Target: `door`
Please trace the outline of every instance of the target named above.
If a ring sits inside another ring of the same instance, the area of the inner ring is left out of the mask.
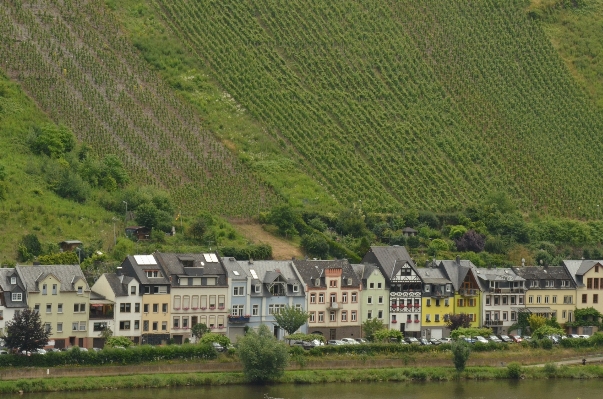
[[[274,335],[278,340],[279,336],[279,328],[280,330],[279,326],[274,326],[273,329],[273,333]]]
[[[329,339],[331,340],[336,339],[336,329],[330,329],[330,336],[329,334],[330,338]]]
[[[431,329],[431,338],[434,339],[441,339],[442,337],[442,329],[436,328],[438,329]]]

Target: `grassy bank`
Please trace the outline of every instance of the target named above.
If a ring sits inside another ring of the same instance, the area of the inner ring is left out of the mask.
[[[288,371],[277,383],[309,384],[320,383],[359,382],[402,382],[449,381],[457,379],[476,380],[499,379],[545,379],[563,378],[582,379],[603,378],[603,366],[563,366],[559,367],[549,364],[543,368],[501,367],[472,367],[459,374],[451,367],[416,367],[367,370],[363,369],[347,370],[316,370]],[[199,373],[191,374],[130,375],[113,377],[81,378],[29,379],[0,382],[0,394],[9,393],[21,393],[71,391],[135,388],[161,388],[183,386],[208,386],[247,383],[242,373]]]

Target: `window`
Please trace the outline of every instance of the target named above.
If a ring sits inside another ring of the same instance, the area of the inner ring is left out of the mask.
[[[82,331],[86,331],[86,323],[85,321],[81,321],[79,324],[79,330]]]
[[[135,320],[134,323],[134,330],[139,330],[140,328],[140,322],[139,320]]]
[[[494,296],[494,305],[496,306],[500,304],[500,297],[498,296]]]
[[[49,333],[51,330],[51,325],[50,323],[46,323],[45,322],[44,327],[45,332]]]
[[[147,320],[143,321],[143,331],[149,331],[149,322],[150,321]]]
[[[430,292],[430,284],[425,284],[424,289],[424,290],[426,293]]]
[[[219,295],[218,298],[218,308],[223,309],[224,309],[225,305],[225,296]]]
[[[451,284],[446,284],[446,292],[451,292]]]
[[[332,322],[336,321],[336,312],[334,311],[330,311],[330,321]]]
[[[319,303],[324,303],[325,301],[325,297],[324,293],[320,293],[318,297],[319,301]]]
[[[537,302],[535,303],[540,304],[542,301],[542,299],[540,295],[538,295],[536,299],[537,299]]]
[[[167,331],[167,321],[163,321],[162,324],[162,331]],[[154,322],[154,327],[156,326],[157,322]]]
[[[436,299],[435,301],[435,305],[436,307],[440,307],[440,301],[441,303],[440,299]]]
[[[45,284],[43,284],[42,289],[42,295],[47,295],[47,285]]]
[[[120,306],[120,313],[130,313],[131,311],[131,304],[129,303],[121,303]]]
[[[158,329],[158,322],[153,322],[152,327],[153,331],[157,331]],[[166,323],[168,322],[164,322],[162,323]]]
[[[555,303],[553,304],[557,303],[557,297],[558,296],[554,295],[552,297],[552,303]],[[521,302],[520,303],[521,305]]]
[[[299,292],[299,285],[297,284],[293,284],[292,289],[293,292],[295,293]]]
[[[318,312],[318,322],[324,322],[324,312]]]
[[[508,319],[508,312],[504,312],[502,313],[503,317],[503,321],[507,321]]]
[[[11,279],[11,284],[13,285],[17,284],[17,278],[14,276],[12,276]]]
[[[132,295],[136,295],[137,291],[137,287],[134,285],[130,287],[130,294]]]
[[[570,311],[568,313],[568,322],[572,322],[573,320],[573,313],[574,312]]]
[[[593,285],[593,280],[592,278],[588,278],[587,281],[587,289],[592,289]]]
[[[309,315],[309,322],[315,322],[315,312],[310,312]],[[254,306],[256,306],[255,304]]]
[[[562,303],[567,304],[572,304],[572,296],[564,296],[564,302]]]
[[[52,295],[57,295],[57,284],[53,284],[52,289]]]
[[[367,319],[371,319],[372,317],[372,310],[368,310],[367,315]]]
[[[174,309],[179,310],[181,307],[181,298],[178,294],[177,296],[174,296]]]
[[[144,313],[148,313],[149,311],[149,304],[145,304],[144,303],[143,308]]]
[[[561,283],[561,287],[570,287],[570,281],[568,280],[562,280]]]
[[[537,287],[539,286],[539,282],[536,280],[532,280],[530,283],[530,287]]]
[[[357,301],[357,292],[352,292],[351,297],[351,301],[352,303],[356,303]]]
[[[144,288],[144,292],[145,294],[149,294],[151,293],[151,289],[150,286],[145,286]]]
[[[161,294],[166,294],[167,292],[167,286],[159,286],[158,289],[159,287],[158,293]],[[156,286],[155,288],[157,288]]]
[[[180,326],[179,327],[180,318],[178,317],[174,317],[173,320],[173,328],[179,328]]]
[[[40,304],[35,304],[34,307],[34,311],[37,313],[39,313],[40,308]]]
[[[598,294],[593,294],[593,304],[597,304],[598,302]]]
[[[46,313],[52,313],[52,304],[46,304]]]
[[[86,309],[86,304],[74,304],[74,313],[85,313]]]
[[[121,330],[130,330],[130,321],[120,321],[119,328]]]
[[[313,292],[310,296],[310,303],[316,303],[316,294],[314,293]]]
[[[157,304],[153,304],[153,313],[158,313],[159,305]]]
[[[431,316],[430,314],[426,314],[425,316],[425,320],[426,322],[430,322],[431,320]]]
[[[77,289],[77,293],[80,295],[84,294],[83,293],[83,288],[82,286],[78,286]]]
[[[167,313],[168,311],[168,303],[163,303],[162,306],[162,311],[163,313]]]
[[[106,329],[107,325],[107,323],[103,322],[97,322],[93,324],[93,331],[103,331]]]
[[[382,283],[377,283],[377,288],[380,289],[382,288]]]
[[[512,311],[514,312],[511,312],[511,321],[515,321],[516,319],[516,312]]]
[[[244,287],[233,287],[233,295],[236,296],[244,296]]]
[[[162,277],[162,274],[157,270],[147,270],[146,273],[147,278],[155,278]]]
[[[254,292],[257,293],[261,293],[261,284],[255,284],[254,287]]]
[[[516,295],[515,297],[514,295],[510,297],[510,301],[511,305],[515,305],[516,303]]]
[[[332,304],[337,302],[337,295],[335,293],[331,293],[330,296],[330,303]]]
[[[378,299],[378,304],[383,304],[383,296],[379,296]]]
[[[427,307],[431,306],[431,299],[427,299],[426,302],[426,306],[429,306]]]
[[[408,313],[406,323],[412,323],[412,316],[409,314]]]
[[[357,320],[357,312],[355,311],[351,311],[351,321],[354,322]]]
[[[508,303],[508,298],[507,296],[503,296],[502,299],[502,305],[507,305]]]
[[[337,287],[337,280],[331,280],[329,281],[329,285],[332,289],[333,288]]]
[[[562,311],[562,318],[565,319],[566,319],[567,315],[567,313],[564,309],[564,311]]]
[[[57,323],[57,331],[58,333],[62,333],[63,331],[63,323]]]
[[[252,316],[258,316],[259,314],[259,305],[252,305]]]
[[[491,305],[491,298],[490,296],[486,296],[486,303],[484,303],[488,306]]]
[[[367,304],[371,304],[373,303],[372,300],[372,296],[368,296],[367,299]]]
[[[232,307],[231,314],[234,316],[243,316],[244,314],[244,305],[233,305]]]
[[[348,294],[347,292],[343,292],[342,295],[342,303],[347,303],[348,301]]]
[[[135,303],[135,311],[136,313],[140,313],[140,303]]]
[[[343,322],[347,322],[347,311],[342,311],[341,317],[341,321]]]
[[[599,289],[599,279],[595,278],[594,281],[594,283],[593,288],[595,289]]]
[[[369,284],[369,288],[372,289],[374,288],[374,283],[372,282],[370,283]]]
[[[444,302],[445,306],[449,306],[449,302],[450,302],[448,298],[446,298]]]
[[[440,314],[435,314],[434,317],[435,318],[435,322],[440,322]]]
[[[72,325],[72,331],[77,331],[79,326],[79,323],[77,322],[73,322]]]
[[[383,319],[383,310],[379,310],[378,313],[378,319]]]
[[[549,302],[549,296],[547,295],[545,296],[544,297],[545,302],[543,303],[548,304]]]
[[[528,299],[528,303],[531,304],[533,303],[533,296],[529,296]]]
[[[286,305],[282,304],[270,304],[268,309],[268,313],[269,315],[276,314],[280,314],[280,312],[284,309]]]

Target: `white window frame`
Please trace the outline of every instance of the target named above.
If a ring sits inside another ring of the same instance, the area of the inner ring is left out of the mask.
[[[20,301],[22,301],[22,293],[12,293],[11,298],[13,302]]]

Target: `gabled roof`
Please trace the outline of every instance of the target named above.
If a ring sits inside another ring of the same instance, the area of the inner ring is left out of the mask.
[[[512,268],[479,268],[478,277],[485,281],[504,281],[508,282],[521,281],[525,281],[525,279],[514,272]]]
[[[404,264],[407,263],[416,271],[417,269],[414,262],[405,247],[395,245],[393,246],[371,246],[369,252],[363,257],[363,263],[376,263],[384,275],[387,281],[391,282],[393,276],[397,274]]]
[[[15,268],[28,292],[40,292],[39,282],[50,275],[54,276],[60,283],[60,292],[70,292],[77,291],[77,287],[74,285],[80,278],[83,282],[84,286],[84,291],[89,291],[90,289],[79,265],[51,265],[21,266],[19,265]]]
[[[245,281],[249,278],[251,278],[251,274],[249,273],[249,269],[242,267],[240,263],[233,257],[223,257],[222,262],[224,266],[229,278],[234,281]]]
[[[437,265],[436,267],[427,267],[417,268],[417,273],[421,279],[425,284],[434,284],[438,285],[451,284],[451,283],[441,265]]]
[[[253,284],[270,284],[276,280],[280,275],[287,283],[292,285],[296,284],[301,285],[302,283],[299,279],[295,271],[291,260],[282,261],[272,260],[238,261],[240,267],[243,272],[250,277]],[[295,293],[289,292],[288,296],[303,296],[304,292],[300,288],[299,292]],[[266,291],[262,290],[262,295],[267,295]]]
[[[352,268],[357,276],[362,282],[364,288],[367,288],[368,278],[376,271],[382,276],[380,269],[374,264],[351,264]]]
[[[23,308],[28,306],[25,300],[16,302],[12,301],[12,292],[20,293],[18,292],[24,293],[25,289],[18,274],[15,269],[11,268],[0,268],[0,295],[4,295],[4,303],[6,308]],[[17,277],[17,284],[11,284],[9,279],[13,276]]]
[[[131,281],[136,280],[132,277],[123,275],[119,276],[114,273],[106,273],[102,275],[106,278],[106,279],[111,289],[116,297],[121,296],[129,296],[128,285]]]
[[[162,268],[157,261],[154,255],[135,255],[129,256],[122,263],[123,272],[139,281],[141,284],[150,285],[148,284],[157,285],[169,285],[170,282]],[[162,277],[156,277],[149,278],[146,274],[147,270],[162,270]],[[137,258],[142,261],[140,265],[137,260]],[[150,262],[156,262],[153,264]]]
[[[582,275],[582,276],[586,273],[596,265],[603,265],[603,261],[591,260],[583,260],[579,268],[576,273],[578,275]]]
[[[518,275],[522,277],[527,280],[537,280],[560,279],[564,279],[573,280],[571,276],[563,266],[527,266],[523,267],[513,267],[513,271]]]
[[[293,260],[292,262],[298,273],[302,279],[303,283],[310,287],[316,287],[315,282],[316,278],[321,278],[321,282],[320,287],[326,287],[324,278],[324,274],[325,269],[334,268],[342,268],[342,279],[352,279],[352,285],[344,285],[344,287],[356,287],[361,288],[361,281],[354,271],[348,260],[345,259],[341,260]]]
[[[443,260],[439,261],[452,284],[455,291],[458,291],[462,285],[468,274],[472,274],[480,290],[484,290],[482,284],[478,277],[478,268],[469,260],[462,260],[458,258],[454,260]],[[481,269],[479,271],[481,274]]]
[[[226,271],[216,254],[194,253],[181,254],[175,253],[165,253],[155,252],[154,255],[158,262],[162,267],[164,271],[167,275],[187,276],[208,276],[217,277],[224,276],[219,285],[226,285]],[[186,268],[184,262],[191,262],[192,266]],[[176,279],[172,279],[172,285],[178,286]]]

